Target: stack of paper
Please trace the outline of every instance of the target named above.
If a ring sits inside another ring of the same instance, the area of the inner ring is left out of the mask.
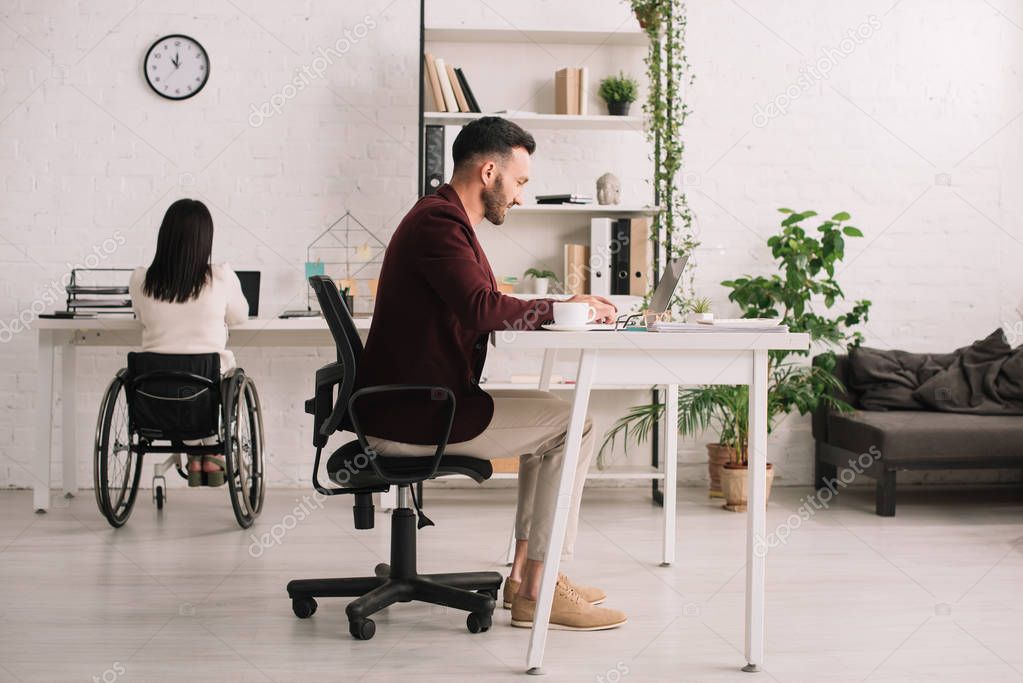
[[[780,324],[780,320],[776,319],[719,319],[704,323],[656,322],[649,325],[648,330],[654,332],[719,333],[734,332],[781,333],[788,332],[788,326]]]

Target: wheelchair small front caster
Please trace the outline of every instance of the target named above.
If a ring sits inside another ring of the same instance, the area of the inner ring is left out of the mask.
[[[466,623],[469,632],[474,634],[488,631],[492,624],[492,619],[491,615],[472,612],[467,616]]]
[[[305,619],[314,615],[317,609],[317,603],[315,599],[310,597],[299,597],[293,598],[292,607],[294,614],[300,619]]]
[[[350,634],[355,638],[361,640],[370,640],[375,634],[375,624],[373,620],[369,619],[362,619],[350,621],[349,626]]]
[[[163,509],[165,500],[166,500],[164,490],[162,486],[158,486],[154,491],[154,498],[157,510],[159,511]]]

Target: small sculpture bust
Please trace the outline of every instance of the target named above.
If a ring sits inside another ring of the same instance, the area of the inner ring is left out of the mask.
[[[597,200],[600,205],[616,205],[620,203],[621,197],[621,183],[619,179],[611,173],[606,173],[599,177],[596,184],[597,188]]]

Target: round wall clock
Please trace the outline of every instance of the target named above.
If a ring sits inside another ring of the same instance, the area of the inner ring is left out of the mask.
[[[160,38],[149,48],[144,61],[144,71],[147,82],[156,93],[165,98],[173,100],[184,100],[198,93],[205,85],[209,77],[210,68],[208,55],[201,44],[189,36],[175,34]]]

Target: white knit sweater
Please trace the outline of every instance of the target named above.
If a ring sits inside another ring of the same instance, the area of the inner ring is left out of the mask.
[[[141,267],[135,269],[130,280],[129,290],[135,314],[142,324],[142,351],[183,354],[218,352],[221,360],[221,373],[236,367],[233,352],[226,349],[228,334],[227,325],[239,323],[248,319],[248,304],[242,292],[240,280],[227,263],[212,265],[212,278],[202,289],[198,297],[183,303],[160,301],[143,293],[144,284],[147,268]]]

